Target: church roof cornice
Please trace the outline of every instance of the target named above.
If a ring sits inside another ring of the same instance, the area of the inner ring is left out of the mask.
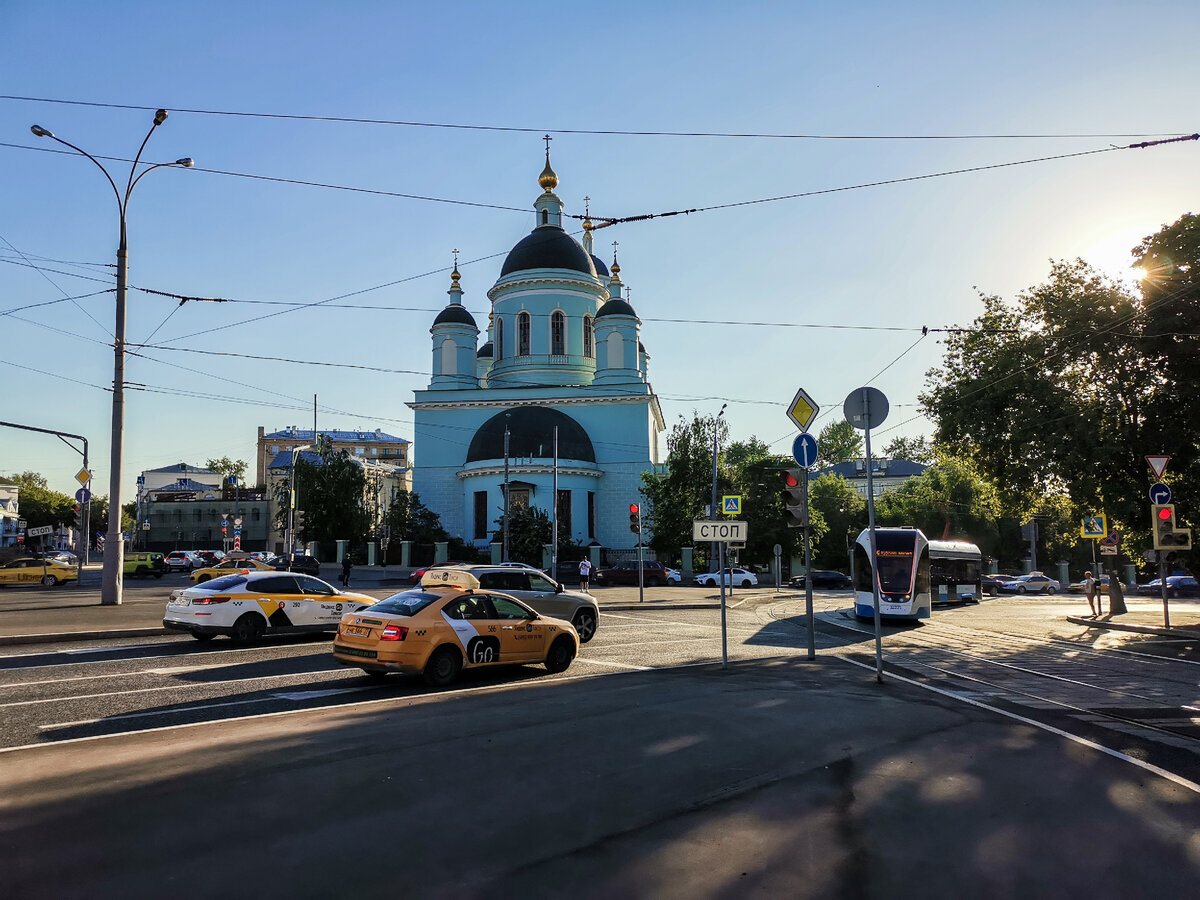
[[[565,273],[553,276],[535,276],[531,277],[518,273],[500,278],[486,294],[494,302],[498,296],[518,288],[556,287],[570,289],[583,289],[589,294],[606,300],[608,296],[607,288],[599,279],[581,274]]]

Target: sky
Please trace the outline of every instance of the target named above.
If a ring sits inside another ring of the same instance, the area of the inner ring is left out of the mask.
[[[225,456],[253,461],[257,428],[311,427],[315,394],[318,428],[372,429],[411,439],[413,391],[429,384],[431,320],[444,305],[455,248],[467,306],[482,324],[505,253],[531,229],[547,132],[566,213],[618,217],[697,209],[596,231],[596,253],[609,262],[617,240],[623,280],[641,320],[651,379],[667,421],[725,410],[733,439],[756,436],[787,454],[797,430],[784,411],[800,387],[822,407],[813,432],[839,419],[847,393],[868,384],[882,389],[892,406],[872,445],[932,433],[917,398],[944,353],[938,329],[968,324],[981,312],[980,293],[1010,297],[1047,279],[1051,261],[1081,257],[1116,278],[1129,278],[1130,248],[1196,206],[1200,143],[1127,150],[1130,143],[1200,131],[1194,95],[1200,68],[1192,43],[1200,15],[1196,2],[814,3],[265,2],[185,4],[0,1],[0,420],[88,436],[95,494],[108,493],[118,210],[114,193],[94,164],[29,131],[34,123],[99,157],[122,187],[157,106],[171,111],[142,154],[153,164],[191,156],[195,169],[157,169],[139,182],[127,210],[129,269],[123,499],[130,499],[140,470]],[[39,470],[57,490],[74,493],[81,457],[54,437],[0,427],[0,474]],[[180,301],[140,289],[229,302]]]

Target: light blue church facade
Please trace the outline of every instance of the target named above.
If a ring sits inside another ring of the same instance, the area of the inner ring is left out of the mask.
[[[415,391],[413,488],[451,534],[481,549],[487,547],[503,510],[506,457],[512,508],[529,505],[557,512],[560,534],[567,532],[576,542],[614,548],[633,548],[637,537],[629,530],[629,504],[641,502],[641,475],[660,463],[659,444],[665,421],[647,375],[648,356],[640,342],[640,321],[626,296],[615,254],[611,270],[593,253],[591,220],[585,220],[582,244],[563,229],[563,203],[553,190],[559,185],[548,156],[538,183],[543,190],[534,203],[535,228],[509,252],[489,293],[491,312],[484,334],[462,301],[461,277],[455,265],[447,304],[432,324],[432,376],[427,390]],[[558,442],[558,498],[553,496],[555,430]]]

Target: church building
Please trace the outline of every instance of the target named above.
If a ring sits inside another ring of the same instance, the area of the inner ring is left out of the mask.
[[[511,507],[557,508],[559,530],[580,544],[632,548],[637,538],[629,529],[629,504],[641,503],[641,475],[659,465],[659,439],[666,426],[647,374],[648,355],[640,341],[640,323],[621,280],[615,252],[611,269],[592,252],[592,222],[585,217],[582,244],[563,228],[563,202],[554,192],[559,182],[546,151],[546,163],[538,182],[543,191],[534,202],[535,227],[510,250],[488,295],[492,303],[485,334],[462,302],[464,291],[456,264],[452,273],[448,303],[432,323],[432,376],[427,390],[415,391],[413,488],[450,533],[481,549],[487,548],[503,512],[506,466]],[[556,428],[558,456],[558,498],[552,498]]]

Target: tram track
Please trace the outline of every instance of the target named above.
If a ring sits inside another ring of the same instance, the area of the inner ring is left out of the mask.
[[[972,702],[977,696],[1060,726],[1065,718],[1082,736],[1102,733],[1121,735],[1116,743],[1134,741],[1146,757],[1165,754],[1190,761],[1186,767],[1194,773],[1197,748],[1200,744],[1200,689],[1195,678],[1194,662],[1117,649],[1096,649],[1054,639],[1042,640],[1026,635],[970,628],[950,623],[922,624],[921,630],[887,631],[884,638],[884,671],[904,674],[916,682],[940,685],[940,692]],[[874,630],[842,619],[842,612],[826,610],[819,615],[818,624],[827,634],[848,632],[873,639]],[[848,662],[873,668],[873,655],[844,644],[838,651]],[[773,620],[796,619],[794,609],[781,603],[766,611]]]

